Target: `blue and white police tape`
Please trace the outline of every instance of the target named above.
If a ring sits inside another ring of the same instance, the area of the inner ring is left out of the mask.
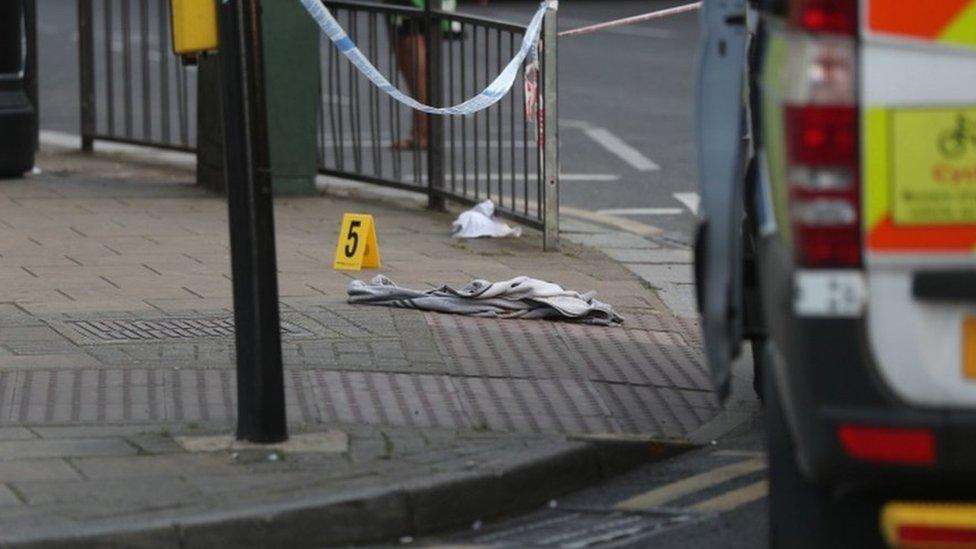
[[[534,57],[545,14],[548,9],[558,9],[558,0],[547,0],[542,3],[527,28],[520,50],[499,75],[486,89],[470,99],[452,107],[439,108],[423,104],[403,93],[388,81],[351,40],[334,17],[320,0],[300,0],[304,7],[321,28],[323,32],[362,74],[381,90],[396,100],[412,108],[429,114],[448,115],[469,115],[485,109],[501,100],[513,86],[522,63],[531,52]]]

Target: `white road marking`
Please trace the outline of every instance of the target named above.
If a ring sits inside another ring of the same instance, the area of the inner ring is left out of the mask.
[[[559,122],[560,126],[569,128],[578,129],[584,129],[592,127],[590,123],[585,121],[572,119],[561,118]]]
[[[599,209],[597,213],[609,215],[638,216],[650,216],[673,215],[681,215],[685,210],[681,208],[622,208],[618,209]]]
[[[645,156],[639,151],[628,144],[605,128],[595,127],[590,127],[582,130],[585,134],[609,152],[617,156],[635,169],[644,172],[661,170],[660,166]]]
[[[700,197],[699,193],[690,192],[686,193],[673,193],[674,198],[685,205],[694,215],[698,215],[700,204]]]
[[[587,121],[570,119],[560,119],[561,127],[581,130],[586,135],[592,139],[609,152],[617,156],[639,171],[654,171],[661,170],[660,166],[605,128],[595,126]]]

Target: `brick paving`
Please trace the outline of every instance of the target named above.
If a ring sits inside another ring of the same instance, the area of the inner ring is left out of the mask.
[[[282,499],[328,469],[315,485],[364,487],[448,471],[479,469],[469,457],[489,449],[513,463],[521,456],[573,446],[566,435],[642,434],[662,439],[683,439],[706,427],[722,411],[711,395],[694,318],[683,292],[690,283],[687,251],[570,222],[569,239],[606,249],[614,261],[593,248],[568,242],[562,252],[543,254],[537,234],[514,240],[455,241],[448,236],[451,215],[428,212],[409,202],[331,196],[277,199],[276,220],[288,417],[294,432],[341,426],[353,440],[350,456],[299,457],[286,463],[243,464],[226,456],[181,451],[168,435],[174,432],[227,432],[233,424],[236,404],[230,271],[225,201],[191,184],[193,174],[182,168],[53,149],[40,155],[42,174],[0,182],[0,393],[0,531],[31,537],[50,519],[50,528],[71,528],[94,514],[104,520],[126,506],[155,517],[157,509],[216,509],[230,502]],[[608,328],[541,321],[493,320],[346,304],[345,289],[353,274],[332,271],[331,261],[342,212],[372,213],[376,219],[384,273],[406,287],[462,285],[473,278],[503,279],[526,274],[581,291],[594,290],[628,319],[624,327]],[[659,293],[649,288],[656,279],[666,286]],[[437,441],[416,447],[417,438]]]

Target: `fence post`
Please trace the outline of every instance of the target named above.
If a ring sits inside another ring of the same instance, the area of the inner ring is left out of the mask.
[[[443,34],[440,17],[435,17],[433,12],[442,10],[442,0],[426,0],[424,21],[427,33],[427,76],[428,104],[435,106],[441,106],[443,102],[443,87],[442,54]],[[426,115],[428,119],[428,208],[434,210],[445,210],[445,200],[442,194],[434,194],[435,190],[440,191],[444,189],[445,178],[444,167],[444,121],[442,116],[434,115]]]
[[[96,109],[94,70],[94,52],[93,9],[92,0],[77,0],[79,43],[79,58],[80,120],[81,146],[83,151],[90,153],[93,149],[93,136],[96,130]]]
[[[545,251],[554,251],[559,249],[559,129],[558,102],[558,22],[556,9],[548,9],[545,17],[543,43],[544,68],[543,81],[545,122],[544,131],[544,146],[545,178],[543,206],[544,238],[543,246]]]

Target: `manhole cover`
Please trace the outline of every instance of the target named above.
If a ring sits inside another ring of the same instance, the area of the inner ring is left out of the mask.
[[[69,321],[68,324],[88,338],[101,342],[156,341],[161,340],[215,338],[229,337],[234,335],[234,321],[231,316],[221,318],[177,318],[153,319],[85,320]],[[281,332],[283,336],[306,337],[315,335],[312,331],[292,322],[281,320]]]

